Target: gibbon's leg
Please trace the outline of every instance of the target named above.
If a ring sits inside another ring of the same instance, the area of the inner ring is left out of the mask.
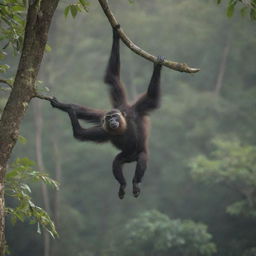
[[[116,179],[119,183],[120,185],[119,192],[118,194],[120,199],[123,199],[125,194],[126,181],[123,175],[123,165],[125,162],[125,158],[122,153],[119,153],[115,158],[113,162],[113,174]]]
[[[153,72],[148,88],[147,92],[142,95],[137,101],[135,104],[135,109],[140,113],[146,113],[151,111],[159,107],[160,103],[160,81],[162,65],[161,64],[164,59],[163,57],[158,57],[158,63],[154,64],[154,68]]]
[[[138,197],[140,193],[139,183],[141,183],[143,177],[147,167],[147,153],[145,152],[143,152],[139,154],[136,167],[135,174],[133,180],[133,191],[134,197]]]
[[[71,110],[72,109],[75,113],[75,114],[78,119],[82,119],[93,123],[99,123],[104,115],[104,111],[94,109],[78,105],[72,104],[66,104],[59,102],[56,98],[52,98],[54,99],[51,99],[51,105],[55,108],[57,108],[65,112],[67,112]]]
[[[126,95],[124,87],[120,79],[120,39],[117,30],[120,26],[119,24],[116,28],[113,28],[113,40],[111,52],[106,71],[106,73],[103,81],[109,85],[110,93],[110,95],[113,107],[117,108],[119,106],[127,102],[126,99]]]
[[[109,140],[109,136],[107,132],[105,132],[105,130],[98,126],[93,127],[91,128],[85,129],[81,127],[77,118],[74,110],[70,109],[68,112],[71,122],[73,130],[73,134],[76,139],[83,141],[90,141],[99,142],[97,143],[105,142]]]

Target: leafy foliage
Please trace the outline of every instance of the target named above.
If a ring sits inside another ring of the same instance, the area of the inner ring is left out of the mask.
[[[123,243],[122,248],[125,255],[169,255],[204,255],[209,256],[216,252],[216,246],[211,241],[212,236],[207,232],[207,228],[204,224],[198,223],[188,220],[183,221],[178,219],[174,220],[156,210],[146,211],[130,221],[125,227],[125,234],[122,238]]]
[[[6,196],[13,198],[16,202],[15,207],[7,207],[6,210],[7,214],[10,214],[12,223],[15,224],[18,220],[23,222],[28,219],[30,220],[30,224],[37,224],[38,228],[37,229],[38,233],[41,233],[40,225],[44,228],[50,233],[52,237],[57,237],[57,232],[55,226],[47,212],[38,206],[32,201],[31,194],[31,189],[28,183],[33,182],[42,182],[55,188],[58,189],[58,185],[55,181],[48,177],[48,175],[34,170],[35,163],[27,158],[17,158],[15,162],[11,165],[11,169],[6,175],[5,184],[5,188]]]
[[[25,5],[26,1],[22,0],[3,0],[0,4],[0,31],[1,35],[0,38],[0,42],[3,42],[3,49],[8,48],[6,47],[11,46],[13,48],[14,52],[18,51],[19,52],[22,46],[24,33],[25,21],[26,6]],[[3,53],[4,52],[0,52],[0,57]]]
[[[110,145],[95,145],[91,143],[78,143],[73,139],[69,119],[62,113],[55,113],[47,102],[42,103],[44,122],[43,136],[45,165],[52,171],[51,176],[55,176],[56,162],[52,138],[58,138],[61,159],[62,179],[63,185],[60,194],[58,229],[61,238],[53,241],[53,254],[65,256],[74,255],[114,255],[114,244],[119,240],[122,245],[124,241],[119,239],[124,231],[124,223],[129,222],[135,215],[148,209],[157,209],[175,218],[197,220],[207,224],[217,246],[219,256],[241,256],[245,250],[255,246],[256,228],[253,220],[239,216],[235,218],[229,216],[222,210],[232,203],[241,201],[241,196],[221,185],[212,186],[213,182],[201,184],[192,180],[187,165],[187,160],[199,154],[207,156],[212,149],[210,142],[217,134],[235,134],[252,145],[256,144],[255,131],[256,127],[255,52],[255,25],[248,19],[242,19],[239,15],[230,21],[223,13],[225,0],[220,7],[213,2],[199,0],[191,1],[173,1],[168,5],[165,1],[141,0],[130,4],[126,1],[110,1],[111,6],[119,21],[134,42],[153,53],[162,55],[174,60],[179,60],[202,68],[201,72],[192,77],[165,69],[162,78],[163,99],[161,108],[151,116],[152,124],[151,134],[149,142],[151,155],[148,170],[144,179],[142,196],[139,200],[129,197],[134,166],[129,164],[125,165],[125,173],[128,183],[126,200],[121,202],[116,197],[118,186],[111,174],[111,162],[117,151]],[[52,51],[45,59],[40,78],[51,90],[51,95],[55,95],[61,100],[104,109],[110,108],[108,97],[102,80],[111,45],[111,28],[96,1],[90,1],[90,15],[77,15],[75,19],[66,19],[62,12],[57,12],[49,37]],[[152,69],[152,64],[133,54],[122,45],[122,78],[131,99],[146,90]],[[42,236],[36,236],[30,226],[17,224],[14,228],[7,224],[7,239],[13,255],[26,256],[42,254]],[[29,147],[17,146],[14,155],[34,157],[34,137],[33,110],[31,106],[21,128],[21,133],[28,139]],[[226,45],[230,47],[221,90],[218,96],[213,93],[220,67],[223,52]],[[8,54],[8,63],[12,67],[10,73],[15,66],[13,58]],[[77,1],[60,1],[60,8],[65,8],[68,3],[78,2]],[[50,193],[50,200],[55,205],[55,193]],[[41,196],[33,191],[33,198],[38,201]],[[1,107],[5,103],[3,95],[0,99]],[[115,255],[123,255],[123,250]],[[72,16],[70,9],[67,16]]]
[[[25,5],[26,1],[22,0],[3,0],[0,4],[0,47],[1,45],[0,54],[0,59],[1,61],[5,59],[7,55],[5,50],[9,45],[12,49],[14,54],[19,53],[21,49],[23,42],[24,31],[25,25],[25,16],[26,10]],[[10,66],[6,64],[0,64],[0,73],[6,73],[10,68]],[[2,92],[3,91],[9,91],[10,88],[3,87],[5,88],[0,88]],[[11,85],[13,81],[10,77],[6,82]],[[3,83],[4,79],[0,82]]]
[[[72,16],[74,18],[76,17],[78,13],[83,11],[88,12],[88,7],[90,3],[86,0],[78,0],[76,3],[68,5],[65,9],[64,11],[64,15],[67,17],[70,12]]]
[[[241,193],[244,199],[227,207],[227,211],[231,214],[238,215],[240,214],[252,216],[256,217],[256,147],[251,145],[243,145],[239,140],[235,138],[228,140],[224,140],[220,138],[217,138],[212,141],[215,149],[208,157],[204,155],[200,155],[194,159],[192,161],[190,165],[192,169],[192,175],[198,180],[209,184],[213,183],[222,183]]]
[[[226,10],[227,14],[228,17],[232,17],[234,13],[235,9],[235,8],[239,3],[243,5],[242,6],[240,10],[241,15],[244,16],[249,12],[250,17],[252,20],[256,20],[256,0],[230,0],[228,1],[227,12]],[[221,0],[217,0],[217,4],[219,4],[223,1]]]

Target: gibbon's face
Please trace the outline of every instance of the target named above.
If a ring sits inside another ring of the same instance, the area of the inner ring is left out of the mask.
[[[103,120],[103,128],[107,131],[111,132],[115,132],[119,133],[123,131],[126,127],[126,123],[125,118],[122,113],[118,110],[113,110],[111,111],[106,113]]]

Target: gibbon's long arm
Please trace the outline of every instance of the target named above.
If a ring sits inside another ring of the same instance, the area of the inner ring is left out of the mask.
[[[158,61],[158,57],[152,55],[139,47],[132,42],[128,37],[122,28],[119,27],[117,30],[120,37],[124,44],[134,52],[152,62],[157,63]],[[193,68],[189,67],[186,63],[180,63],[172,61],[165,59],[163,63],[163,65],[171,69],[181,72],[191,73],[195,73],[200,71],[201,70],[197,68]],[[98,0],[105,14],[109,21],[109,22],[113,28],[120,26],[118,22],[110,9],[109,5],[107,0]]]
[[[83,141],[91,141],[101,143],[106,142],[109,140],[109,136],[107,132],[100,126],[90,127],[92,128],[85,129],[81,127],[74,111],[72,109],[68,111],[68,112],[71,122],[73,130],[73,134],[76,139]]]
[[[153,72],[148,88],[147,92],[142,95],[135,103],[134,105],[135,111],[141,114],[146,114],[155,109],[159,107],[160,103],[160,78],[162,66],[161,64],[163,60],[163,58],[159,57],[159,62],[158,64],[154,64],[154,68]]]
[[[120,79],[120,41],[119,36],[116,30],[118,28],[113,28],[113,41],[112,48],[104,79],[104,82],[108,84],[109,86],[111,101],[114,108],[116,108],[121,105],[127,103],[126,95],[124,87]]]
[[[78,105],[72,104],[66,104],[59,102],[56,98],[52,98],[50,101],[52,106],[61,110],[68,113],[71,109],[79,120],[80,119],[88,121],[88,122],[97,124],[101,123],[101,119],[102,119],[105,113],[104,111],[94,109]]]

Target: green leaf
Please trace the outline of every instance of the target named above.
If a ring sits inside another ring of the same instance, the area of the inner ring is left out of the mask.
[[[246,16],[248,9],[247,7],[243,7],[242,9],[241,7],[240,13],[242,17]]]
[[[83,7],[86,3],[85,0],[79,0],[80,3]]]
[[[21,184],[21,188],[25,190],[30,193],[31,193],[31,191],[30,187],[26,184]]]
[[[26,166],[32,167],[30,166],[35,166],[35,162],[34,162],[28,158],[24,157],[25,158],[17,158],[14,164],[17,165],[22,165],[28,167]]]
[[[80,4],[84,7],[89,6],[89,2],[88,2],[84,0],[79,0]]]
[[[46,52],[51,52],[52,50],[51,46],[48,44],[46,44],[45,49]]]
[[[30,207],[34,208],[35,207],[37,206],[30,200],[28,202]]]
[[[88,6],[91,4],[87,1],[83,0],[79,0],[80,3],[85,11],[88,12]]]
[[[252,20],[256,20],[256,7],[253,7],[250,11],[250,17]],[[255,5],[256,5],[256,4],[255,3]]]
[[[50,92],[50,91],[49,87],[45,86],[44,88],[46,92]]]
[[[24,6],[18,5],[14,6],[12,8],[13,13],[14,12],[21,12],[25,11],[25,10]]]
[[[32,200],[30,195],[31,191],[30,186],[26,183],[30,181],[39,182],[43,182],[56,188],[58,188],[58,184],[53,180],[46,174],[33,170],[35,163],[27,158],[17,158],[15,162],[11,164],[11,170],[7,172],[6,176],[5,183],[6,196],[10,196],[15,199],[16,199],[17,203],[15,208],[6,208],[6,213],[10,214],[12,222],[14,225],[18,220],[22,222],[28,219],[32,225],[33,224],[38,223],[37,232],[41,234],[41,226],[45,229],[54,237],[58,236],[55,226],[53,222],[47,212],[43,209],[37,206]]]
[[[38,221],[37,226],[37,233],[39,234],[43,233],[41,231],[40,223]]]
[[[35,219],[31,219],[29,223],[30,224],[36,224],[37,223]]]
[[[8,172],[7,173],[5,179],[6,177],[6,181],[8,181],[8,179],[10,179],[16,176],[19,172],[20,171],[16,169]]]
[[[55,238],[55,236],[53,232],[49,230],[47,230],[49,234],[50,234],[52,238]]]
[[[70,6],[72,17],[75,18],[76,17],[78,10],[77,6],[76,5],[72,5]]]
[[[0,72],[4,72],[3,73],[7,71],[10,67],[9,65],[5,64],[1,65],[0,66]]]
[[[70,6],[67,6],[64,11],[65,18],[66,17],[67,17],[68,14],[70,10]]]
[[[22,211],[20,212],[16,210],[15,212],[14,210],[15,217],[17,217],[15,221],[18,219],[22,222],[24,222],[24,215]]]
[[[0,51],[0,60],[2,60],[6,57],[7,53],[3,51]]]
[[[14,215],[12,215],[11,218],[11,224],[14,225],[15,225],[17,221],[17,217]]]
[[[227,14],[228,17],[232,17],[234,13],[235,7],[238,1],[239,0],[229,0],[229,1],[226,14]]]
[[[235,5],[234,4],[230,4],[227,9],[227,12],[226,13],[228,17],[232,17],[234,12]]]
[[[24,137],[20,135],[18,137],[18,142],[22,144],[26,144],[27,143],[27,139]]]

